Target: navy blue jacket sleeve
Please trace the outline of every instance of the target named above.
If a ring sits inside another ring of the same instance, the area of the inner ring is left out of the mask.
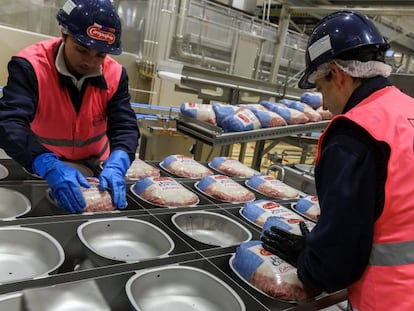
[[[135,159],[135,155],[138,144],[138,140],[140,135],[137,123],[136,115],[131,106],[130,101],[130,96],[128,88],[128,77],[125,68],[123,68],[122,74],[118,88],[116,92],[107,105],[107,114],[108,120],[107,129],[107,133],[110,143],[110,147],[111,151],[119,149],[125,151],[129,154],[131,162]]]
[[[373,140],[365,131],[354,124],[353,127],[348,125],[337,131],[327,139],[315,171],[315,179],[321,210],[321,215],[316,226],[308,236],[305,251],[298,257],[298,276],[306,285],[329,292],[333,292],[345,288],[360,278],[368,263],[372,244],[374,223],[382,211],[384,200],[384,189],[389,149],[387,145]]]
[[[28,170],[32,172],[32,163],[34,158],[38,155],[45,152],[50,152],[39,143],[38,143],[34,134],[30,128],[30,122],[33,120],[37,105],[38,91],[37,80],[32,66],[25,60],[21,58],[13,57],[8,64],[8,79],[7,84],[3,89],[3,95],[0,101],[0,147],[11,157]]]

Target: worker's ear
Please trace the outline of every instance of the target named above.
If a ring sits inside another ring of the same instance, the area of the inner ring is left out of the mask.
[[[342,70],[334,63],[330,63],[329,66],[330,70],[332,74],[333,80],[335,84],[338,89],[342,88],[342,87],[345,82],[348,75]]]
[[[61,35],[64,43],[65,41],[66,43],[66,40],[68,36],[68,35],[62,28],[61,31]]]

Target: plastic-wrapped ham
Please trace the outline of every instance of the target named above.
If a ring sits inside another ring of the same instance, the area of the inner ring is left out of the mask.
[[[318,220],[320,213],[320,209],[318,197],[314,196],[307,196],[298,200],[296,204],[294,204],[292,208],[299,213],[304,216],[316,222]]]
[[[296,213],[285,207],[275,202],[267,200],[258,200],[250,202],[246,202],[240,211],[242,216],[251,222],[264,229],[265,224],[269,226],[276,226],[286,231],[296,234],[300,234],[299,222],[303,221],[307,224],[309,231],[313,228],[315,224],[311,222],[306,220],[302,217]]]
[[[132,193],[143,200],[154,205],[164,207],[177,207],[194,206],[199,203],[199,199],[197,195],[183,186],[171,177],[146,177],[135,182],[131,187]]]
[[[273,227],[276,227],[285,231],[298,235],[302,235],[299,225],[300,222],[304,222],[306,225],[308,230],[311,231],[317,224],[313,222],[305,219],[297,215],[296,218],[288,218],[289,216],[284,217],[278,216],[269,216],[266,220],[262,228],[262,235],[265,230],[269,230]],[[292,210],[291,213],[296,214]]]
[[[229,115],[222,120],[221,125],[224,132],[234,132],[247,131],[261,128],[261,124],[259,120],[254,113],[250,110],[246,108],[240,108],[233,114]]]
[[[309,119],[304,113],[298,110],[291,108],[290,108],[285,105],[281,103],[277,103],[268,101],[262,101],[259,103],[269,110],[274,112],[281,116],[283,118],[284,118],[288,125],[289,124],[301,124],[306,123],[310,120]]]
[[[305,287],[298,277],[296,268],[287,263],[283,260],[262,248],[261,241],[247,241],[240,244],[230,262],[230,266],[236,273],[240,277],[247,282],[253,287],[259,291],[270,297],[286,301],[303,301],[317,296],[321,292]]]
[[[213,175],[212,171],[200,163],[188,156],[182,155],[170,155],[165,158],[160,162],[160,166],[167,171],[177,176],[188,178],[201,178],[207,176]]]
[[[80,187],[86,203],[86,207],[84,208],[83,212],[103,212],[116,210],[116,206],[113,205],[112,199],[110,193],[107,191],[101,191],[99,187],[99,181],[97,178],[89,177],[88,176],[87,180],[91,187],[89,188]],[[52,196],[50,189],[47,189],[48,198],[49,198],[53,204],[57,206],[57,203]]]
[[[203,121],[211,124],[216,125],[216,117],[212,105],[208,104],[195,103],[189,102],[185,102],[181,104],[180,108],[180,112],[184,115],[195,118],[196,119],[200,121]]]
[[[213,102],[212,104],[214,112],[215,112],[217,125],[221,127],[222,126],[222,122],[227,116],[232,115],[241,107],[238,106],[216,102]]]
[[[322,97],[322,93],[318,92],[306,91],[308,92],[304,92],[300,97],[300,101],[305,103],[312,107],[312,108],[316,109],[321,106],[322,106],[323,99]]]
[[[258,119],[260,122],[262,128],[266,128],[282,126],[286,126],[287,124],[285,120],[281,116],[274,112],[267,109],[263,106],[259,104],[250,104],[242,106],[252,111]]]
[[[157,168],[151,165],[140,159],[135,159],[126,173],[126,177],[131,180],[134,180],[142,178],[147,177],[153,176],[156,177],[160,176],[160,170]]]
[[[108,191],[101,191],[99,187],[99,180],[95,178],[87,178],[91,188],[85,188],[81,187],[82,193],[86,202],[86,207],[84,208],[84,212],[93,212],[112,211],[116,209],[116,208],[113,204],[111,196]]]
[[[255,196],[253,192],[250,191],[244,187],[227,176],[223,175],[211,175],[203,178],[195,184],[195,187],[201,192],[213,198],[224,202],[237,203],[243,203],[249,201],[255,200]]]
[[[246,185],[258,192],[264,195],[277,199],[292,199],[299,198],[300,194],[299,191],[293,188],[279,180],[278,180],[272,176],[266,175],[258,175],[252,177],[246,181]]]
[[[240,177],[247,178],[251,177],[255,175],[260,175],[261,173],[251,168],[237,160],[230,157],[215,157],[209,164],[210,167],[222,174],[232,177]]]
[[[316,112],[318,112],[320,114],[323,120],[330,120],[333,116],[333,115],[329,110],[325,110],[322,106],[318,108],[317,107]]]
[[[283,100],[278,101],[284,104],[290,108],[295,109],[304,113],[309,119],[309,121],[313,122],[317,122],[322,120],[322,116],[317,112],[310,106],[306,104],[299,101],[290,100],[286,99],[281,99]]]

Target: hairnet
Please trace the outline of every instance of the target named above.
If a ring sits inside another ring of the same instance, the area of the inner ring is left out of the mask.
[[[316,80],[329,74],[330,70],[329,67],[329,63],[334,63],[343,71],[353,77],[364,78],[369,78],[379,76],[387,77],[391,74],[392,68],[391,66],[382,62],[378,61],[368,61],[364,62],[356,60],[342,60],[336,59],[321,65],[312,73],[309,76],[308,81],[311,83],[315,83]]]

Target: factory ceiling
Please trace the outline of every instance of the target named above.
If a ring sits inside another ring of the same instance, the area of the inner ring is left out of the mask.
[[[261,7],[265,7],[264,13],[266,18],[273,22],[277,23],[279,18],[282,5],[287,5],[289,9],[291,23],[290,26],[293,30],[309,34],[319,19],[331,12],[343,9],[347,9],[359,11],[369,16],[373,19],[377,26],[391,44],[391,46],[403,52],[410,53],[414,53],[414,1],[402,0],[390,0],[386,1],[380,0],[285,0],[281,1],[269,0],[270,1],[262,0],[264,1]]]

